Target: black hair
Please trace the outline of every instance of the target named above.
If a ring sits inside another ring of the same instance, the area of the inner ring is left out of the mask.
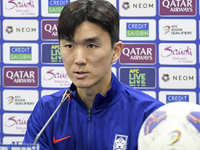
[[[115,42],[119,42],[119,14],[117,10],[110,2],[102,0],[79,0],[66,4],[62,10],[58,20],[58,35],[59,41],[64,38],[66,37],[70,39],[74,38],[74,34],[76,27],[85,21],[88,21],[96,24],[101,26],[104,30],[108,32],[111,38],[111,45],[113,46]]]

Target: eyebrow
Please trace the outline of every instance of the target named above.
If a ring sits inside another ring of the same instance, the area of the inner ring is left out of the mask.
[[[69,37],[66,37],[66,36],[62,39],[68,41],[73,41],[73,39]]]
[[[101,40],[99,37],[95,36],[84,40],[84,42],[92,42],[97,43],[95,42],[100,42]],[[70,42],[74,42],[74,39],[68,37],[64,37],[63,39]]]
[[[102,41],[98,38],[100,37],[94,36],[96,37],[92,37],[84,40],[87,42],[97,42]]]

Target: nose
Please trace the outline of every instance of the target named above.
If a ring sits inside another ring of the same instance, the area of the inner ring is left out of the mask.
[[[83,65],[86,64],[86,56],[84,52],[84,49],[78,48],[80,49],[76,49],[75,58],[75,64],[79,65]]]

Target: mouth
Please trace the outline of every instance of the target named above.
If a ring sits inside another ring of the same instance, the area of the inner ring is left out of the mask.
[[[77,74],[83,74],[87,72],[85,72],[74,72]]]
[[[73,72],[75,73],[75,77],[78,79],[84,79],[86,76],[87,78],[88,72],[78,71],[77,72]]]

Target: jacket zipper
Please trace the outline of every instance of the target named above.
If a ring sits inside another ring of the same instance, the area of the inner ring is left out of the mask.
[[[91,109],[88,109],[88,141],[87,139],[88,143],[87,141],[88,145],[88,150],[90,150],[91,149],[90,144],[90,133],[91,129],[90,131],[91,125]]]

